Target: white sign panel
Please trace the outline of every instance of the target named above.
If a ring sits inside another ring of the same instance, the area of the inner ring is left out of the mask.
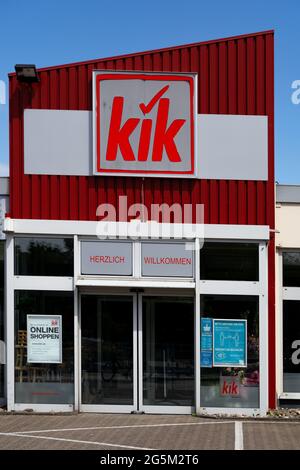
[[[186,243],[156,243],[142,242],[142,276],[157,277],[193,277],[194,269],[194,260],[193,251],[186,250]]]
[[[81,273],[87,275],[105,275],[109,276],[114,275],[132,275],[132,243],[130,242],[88,241],[81,241]]]
[[[93,89],[94,169],[95,174],[180,177],[196,177],[195,158],[196,128],[197,114],[196,107],[197,99],[195,74],[164,73],[111,72],[95,71],[94,76]]]
[[[61,315],[27,315],[27,363],[62,363],[62,319]]]

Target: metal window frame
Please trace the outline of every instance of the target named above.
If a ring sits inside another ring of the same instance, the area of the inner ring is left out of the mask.
[[[70,292],[74,292],[74,279],[69,277],[39,276],[14,276],[14,238],[13,234],[8,234],[6,241],[7,245],[6,250],[5,275],[6,283],[5,289],[6,307],[6,329],[5,327],[6,334],[5,338],[6,342],[6,381],[7,411],[23,411],[29,408],[36,412],[53,411],[58,412],[71,411],[75,408],[74,404],[41,404],[27,403],[25,404],[16,402],[15,397],[15,301],[15,291],[22,290],[35,291]],[[77,362],[75,340],[75,334],[74,337],[74,367]],[[74,311],[74,333],[76,332],[75,317]],[[31,235],[32,238],[37,236]]]
[[[68,291],[74,291],[74,405],[71,409],[84,411],[81,404],[81,340],[80,297],[83,292],[96,293],[106,291],[110,295],[118,288],[121,296],[129,288],[139,287],[149,289],[145,295],[149,295],[151,290],[162,295],[173,295],[176,288],[176,296],[182,290],[189,297],[192,290],[194,294],[195,354],[195,409],[197,414],[225,413],[244,414],[265,414],[268,408],[268,309],[267,244],[269,228],[265,226],[244,226],[204,225],[204,231],[207,241],[258,243],[260,247],[259,254],[259,282],[237,281],[201,281],[200,270],[200,250],[202,238],[195,238],[195,256],[194,260],[195,280],[172,278],[152,278],[142,279],[140,269],[141,237],[133,242],[133,270],[136,277],[125,280],[120,278],[108,279],[104,277],[98,278],[80,279],[80,240],[95,237],[96,222],[72,221],[43,221],[43,225],[33,220],[12,220],[15,232],[8,233],[6,243],[6,260],[5,264],[6,280],[5,292],[6,296],[6,344],[7,360],[6,385],[8,410],[23,410],[23,404],[15,404],[14,396],[14,290],[21,289],[36,290],[59,290],[63,282]],[[200,301],[200,296],[206,293],[211,293],[223,295],[259,295],[260,323],[260,409],[201,408],[200,397],[201,372],[200,367]],[[48,285],[49,289],[45,288],[47,276],[38,277],[14,276],[14,245],[13,236],[27,236],[32,237],[74,237],[74,278],[53,277]],[[70,411],[70,405],[37,405],[25,404],[35,410],[48,411]],[[173,407],[172,413],[190,413],[193,408],[185,407]],[[147,411],[151,412],[166,413],[170,410],[148,407]],[[113,412],[110,404],[106,412]],[[100,411],[93,409],[94,405],[88,411]],[[29,289],[30,281],[34,282]]]
[[[6,288],[6,273],[5,275],[6,267],[6,238],[1,238],[1,235],[0,238],[0,243],[3,243],[3,247],[4,267],[4,286],[3,293],[4,297],[3,302],[3,326],[4,324],[3,338],[0,338],[4,343],[5,353],[5,357],[6,355],[6,344],[7,346],[6,330],[5,326],[6,322],[6,292],[5,294]],[[6,364],[6,356],[5,358],[4,363],[0,365],[0,367],[3,367],[3,396],[0,395],[0,406],[4,405],[6,402],[7,379]]]
[[[200,405],[197,414],[203,414],[207,415],[218,414],[233,414],[253,416],[261,415],[265,416],[268,410],[268,273],[267,269],[268,263],[268,256],[267,243],[259,242],[259,282],[243,281],[200,281],[200,296],[208,294],[215,295],[244,296],[242,295],[258,297],[259,323],[259,353],[260,375],[259,404],[259,408],[237,408],[215,407],[202,407],[200,397],[199,400]],[[201,381],[200,352],[198,358],[200,373],[200,384]],[[199,333],[199,350],[201,337]]]
[[[287,287],[283,286],[283,252],[300,252],[300,248],[285,248],[284,247],[276,249],[277,267],[277,281],[276,285],[278,293],[277,294],[277,327],[276,331],[277,367],[277,374],[278,378],[277,383],[277,394],[279,399],[292,400],[300,400],[300,392],[285,392],[284,389],[283,373],[284,375],[283,364],[283,318],[284,312],[283,305],[284,301],[300,301],[300,287]]]

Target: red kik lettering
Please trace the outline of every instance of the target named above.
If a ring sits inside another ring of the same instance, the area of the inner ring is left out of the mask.
[[[139,146],[138,151],[138,160],[141,161],[147,161],[150,143],[151,134],[152,126],[152,120],[150,119],[144,119],[142,123],[141,130]]]
[[[129,139],[130,136],[137,126],[140,120],[139,118],[129,118],[121,128],[123,108],[124,102],[124,97],[115,97],[113,101],[109,133],[107,146],[106,159],[110,161],[116,160],[118,148],[120,148],[124,161],[134,161],[135,158]]]
[[[227,394],[226,395],[229,393],[229,389],[228,384],[225,380],[223,383],[222,394],[223,395]]]
[[[152,158],[153,161],[161,161],[163,154],[164,147],[168,156],[168,157],[171,162],[180,162],[181,159],[174,141],[174,138],[186,121],[185,119],[175,119],[168,128],[168,121],[170,99],[166,98],[162,98],[159,102],[157,115],[157,119],[154,138]]]
[[[235,382],[232,382],[231,387],[231,393],[232,395],[236,395],[238,394],[238,390],[237,385]]]

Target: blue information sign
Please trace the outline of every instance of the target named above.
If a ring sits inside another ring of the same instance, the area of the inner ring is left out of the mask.
[[[213,353],[212,355],[213,347],[212,338],[213,320],[210,318],[201,318],[201,367],[213,367]]]
[[[213,319],[213,367],[247,367],[247,320],[242,320]]]
[[[201,367],[212,367],[213,361],[213,356],[212,351],[201,351]]]

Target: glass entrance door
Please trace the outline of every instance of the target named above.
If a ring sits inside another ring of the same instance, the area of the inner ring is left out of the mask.
[[[112,296],[100,295],[81,295],[81,402],[83,411],[103,410],[114,411],[132,411],[137,408],[136,399],[136,371],[137,367],[136,352],[136,319],[135,296],[131,295],[122,296],[116,295]]]
[[[173,412],[190,413],[194,404],[194,303],[191,297],[156,296],[137,293],[125,295],[103,295],[81,294],[81,411],[136,412]]]
[[[194,380],[194,303],[193,298],[185,297],[157,297],[144,295],[139,301],[140,313],[139,317],[142,330],[142,339],[139,351],[142,361],[143,370],[141,376],[140,399],[143,411],[156,412],[175,412],[190,413],[194,404],[195,387]]]

